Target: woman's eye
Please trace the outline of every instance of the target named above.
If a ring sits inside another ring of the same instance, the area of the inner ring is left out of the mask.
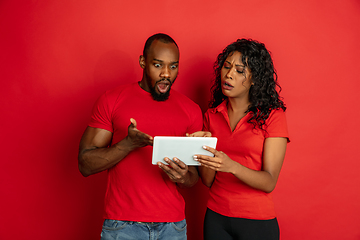
[[[223,68],[228,69],[230,69],[230,67],[226,65],[223,65]]]

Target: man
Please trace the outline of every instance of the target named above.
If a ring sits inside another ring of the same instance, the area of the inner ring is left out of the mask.
[[[105,219],[101,235],[103,239],[154,239],[186,239],[185,203],[176,186],[183,187],[191,187],[196,183],[199,177],[195,167],[186,165],[179,159],[165,159],[169,166],[158,162],[157,166],[151,164],[153,136],[180,136],[200,130],[202,126],[202,115],[199,106],[183,95],[171,89],[178,73],[179,59],[179,52],[177,44],[170,36],[163,34],[155,34],[146,41],[143,53],[139,59],[143,74],[141,81],[128,84],[107,92],[100,97],[94,107],[91,120],[81,139],[78,158],[80,171],[85,177],[108,169],[108,180],[105,201]]]

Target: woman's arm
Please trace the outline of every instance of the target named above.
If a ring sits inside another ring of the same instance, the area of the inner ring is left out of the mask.
[[[263,169],[260,171],[250,169],[232,160],[224,153],[209,147],[204,148],[215,155],[212,157],[197,154],[196,159],[200,162],[202,166],[210,169],[214,171],[219,171],[231,173],[244,183],[254,188],[267,192],[273,191],[276,185],[284,159],[286,150],[287,142],[286,138],[278,137],[280,138],[267,138],[264,143],[263,162]]]
[[[212,170],[211,169],[199,166],[197,169],[199,173],[201,180],[205,186],[210,187],[211,187],[212,184],[215,178],[216,171]],[[212,136],[211,132],[207,131],[198,131],[190,134],[188,133],[185,135],[188,137],[210,137]]]
[[[211,186],[215,178],[216,172],[216,171],[206,167],[200,166],[198,168],[199,174],[204,185],[208,187],[212,187]]]
[[[204,185],[210,188],[215,178],[216,171],[213,170],[208,168],[199,166],[198,169],[199,174]],[[186,134],[187,137],[210,137],[212,136],[211,132],[207,131],[199,131],[191,134]]]

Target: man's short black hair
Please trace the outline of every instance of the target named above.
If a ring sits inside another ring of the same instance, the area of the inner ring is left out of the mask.
[[[162,33],[158,33],[149,37],[146,42],[143,51],[143,55],[145,59],[146,59],[149,49],[151,45],[154,40],[158,40],[164,43],[174,43],[178,48],[178,46],[174,40],[174,39],[169,36],[169,35]]]

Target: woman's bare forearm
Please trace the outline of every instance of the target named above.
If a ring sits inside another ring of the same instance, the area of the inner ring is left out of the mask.
[[[215,178],[216,173],[217,172],[213,170],[206,167],[200,166],[198,168],[199,174],[204,185],[208,187],[212,187],[211,186]]]

